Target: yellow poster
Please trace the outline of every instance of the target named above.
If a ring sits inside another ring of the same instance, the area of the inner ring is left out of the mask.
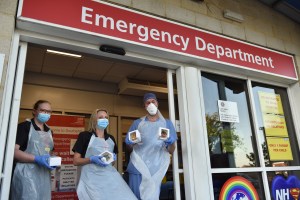
[[[263,113],[263,122],[265,130],[265,135],[267,136],[288,137],[288,133],[285,120],[285,117],[280,115],[268,114]]]
[[[284,115],[281,99],[280,95],[278,94],[268,93],[259,91],[258,93],[259,97],[260,104],[262,113],[269,113],[281,115]]]
[[[289,138],[281,138],[271,137],[267,137],[266,139],[267,141],[268,149],[270,160],[271,161],[280,161],[289,160],[293,160],[293,158],[290,143]]]
[[[267,136],[284,137],[288,137],[288,133],[282,105],[281,99],[280,95],[272,93],[268,93],[259,91],[258,94],[261,108],[264,127],[266,137]]]

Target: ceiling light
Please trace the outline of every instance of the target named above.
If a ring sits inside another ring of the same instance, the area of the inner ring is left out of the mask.
[[[51,50],[47,49],[47,53],[60,54],[58,55],[70,56],[73,57],[80,58],[83,56],[76,54],[69,53],[53,50]]]

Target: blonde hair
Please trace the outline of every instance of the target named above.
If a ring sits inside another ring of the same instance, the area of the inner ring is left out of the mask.
[[[88,131],[92,132],[96,132],[97,125],[97,121],[98,117],[97,116],[98,112],[103,111],[107,113],[109,119],[108,111],[106,109],[102,108],[100,109],[96,109],[92,112],[89,122]],[[105,130],[106,132],[106,129]]]

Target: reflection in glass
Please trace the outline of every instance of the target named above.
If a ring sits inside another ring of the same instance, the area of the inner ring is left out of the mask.
[[[255,147],[255,138],[252,134],[252,130],[248,108],[248,104],[246,86],[245,82],[240,80],[202,73],[202,80],[204,99],[206,123],[207,126],[208,142],[212,168],[224,168],[247,167],[252,167],[259,166],[257,159],[257,155]],[[219,120],[219,115],[218,100],[228,101],[233,102],[237,105],[239,122],[225,122]]]

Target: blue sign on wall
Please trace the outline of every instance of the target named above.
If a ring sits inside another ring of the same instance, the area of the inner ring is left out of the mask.
[[[286,179],[281,176],[276,176],[273,178],[272,185],[272,196],[274,200],[297,200],[299,199],[300,185],[300,181],[297,177],[292,175],[293,176],[290,176]]]

